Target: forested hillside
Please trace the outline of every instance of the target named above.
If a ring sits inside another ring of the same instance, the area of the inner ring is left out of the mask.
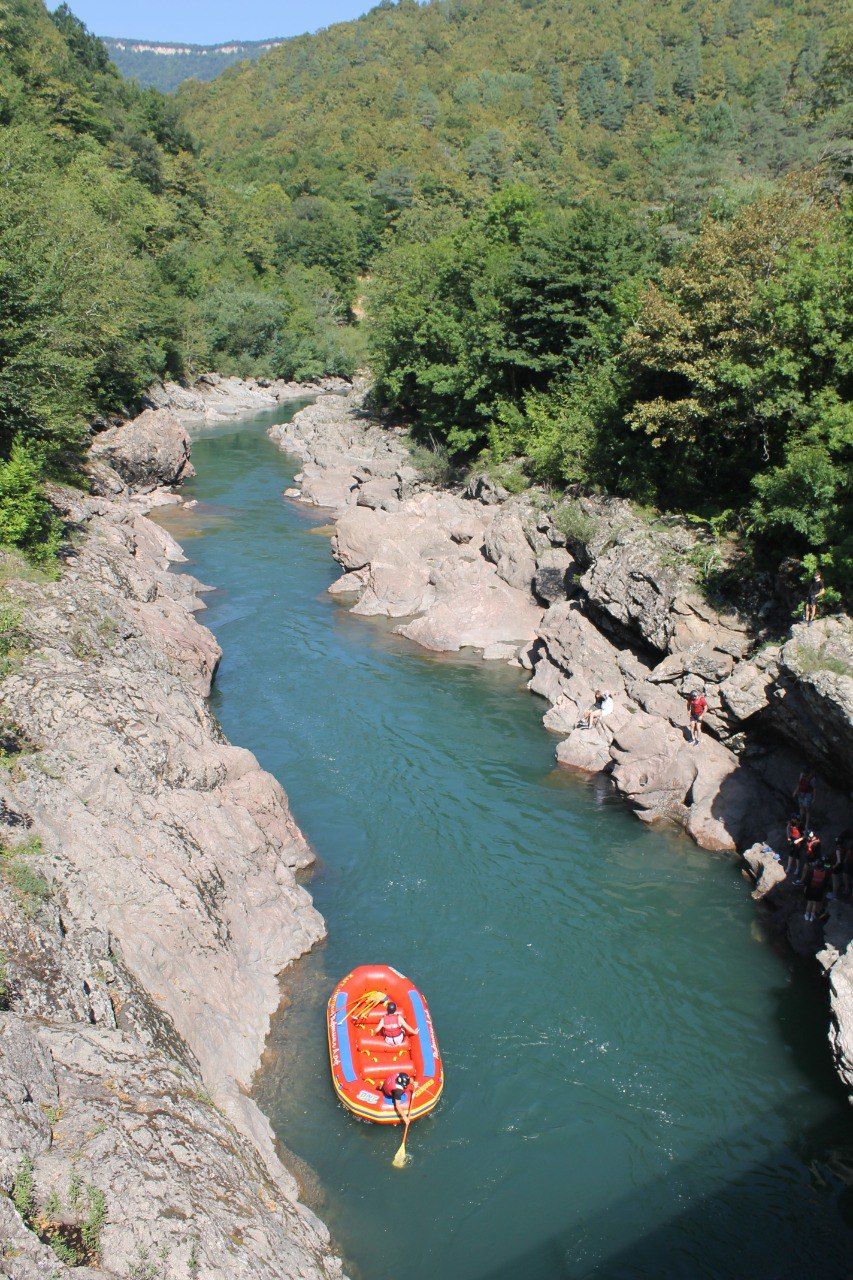
[[[852,586],[851,215],[843,193],[850,157],[851,46],[842,5],[793,0],[728,0],[724,3],[627,0],[401,0],[315,36],[289,41],[253,66],[230,71],[208,87],[187,84],[178,95],[183,117],[202,140],[204,164],[226,187],[288,202],[276,238],[288,256],[329,270],[342,297],[353,299],[360,275],[368,275],[368,333],[378,397],[459,462],[478,460],[523,483],[599,485],[652,506],[700,514],[758,564],[772,566],[787,554],[826,566],[837,591]]]
[[[0,481],[0,540],[38,549],[56,541],[39,486],[45,473],[74,464],[92,414],[129,406],[153,378],[207,368],[247,374],[306,377],[354,369],[365,333],[379,399],[459,463],[500,467],[518,483],[599,485],[656,507],[702,514],[759,562],[821,558],[838,589],[849,588],[851,555],[851,216],[844,189],[850,158],[850,41],[840,5],[774,0],[650,4],[632,0],[460,0],[384,3],[360,20],[290,41],[208,85],[190,84],[173,100],[120,79],[103,48],[63,4],[51,18],[41,0],[0,0]],[[366,326],[350,324],[359,300],[369,310]]]
[[[511,180],[525,180],[562,200],[603,192],[662,203],[681,225],[695,217],[713,185],[779,175],[794,163],[819,153],[824,140],[812,114],[833,16],[831,4],[806,0],[438,0],[385,2],[359,20],[287,42],[258,63],[225,73],[211,88],[188,84],[181,91],[184,114],[217,169],[235,180],[282,182],[291,193],[301,191],[344,200],[357,210],[378,198],[388,216],[414,198],[459,205]]]
[[[197,165],[194,142],[171,101],[120,79],[101,42],[91,37],[64,4],[51,17],[41,0],[1,0],[0,5],[0,523],[0,540],[47,556],[57,537],[40,485],[47,472],[73,469],[93,414],[128,407],[154,378],[214,366],[288,376],[348,370],[353,364],[341,347],[338,308],[330,276],[320,268],[289,267],[282,259],[274,271],[265,255],[277,209],[274,196],[266,207],[265,226],[256,228],[257,201],[247,210],[239,193],[213,191]]]
[[[257,59],[280,41],[233,41],[218,45],[204,45],[129,39],[103,38],[103,42],[112,61],[123,75],[145,87],[153,87],[164,93],[172,92],[184,81],[191,78],[204,82],[212,80],[235,63]]]

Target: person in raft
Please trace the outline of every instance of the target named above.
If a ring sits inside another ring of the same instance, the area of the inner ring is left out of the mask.
[[[383,1036],[389,1045],[402,1045],[406,1034],[417,1035],[416,1029],[410,1026],[398,1011],[396,1002],[389,1000],[386,1005],[385,1013],[380,1015],[380,1019],[377,1028],[377,1034]]]
[[[808,825],[816,788],[814,773],[805,769],[800,775],[792,797],[797,805],[799,817],[803,826]]]
[[[614,706],[613,696],[608,690],[601,690],[596,692],[596,698],[594,706],[590,709],[586,716],[578,722],[578,727],[589,729],[600,720],[612,713]]]
[[[804,607],[804,620],[810,627],[816,617],[818,602],[825,592],[825,585],[820,571],[816,569],[807,583]]]
[[[808,866],[805,881],[805,921],[814,922],[818,916],[828,888],[830,872],[828,861],[820,860]]]
[[[411,1083],[411,1078],[406,1072],[392,1072],[385,1079],[382,1086],[382,1093],[394,1103],[395,1110],[397,1110],[397,1104],[404,1096]]]
[[[788,852],[788,858],[785,870],[786,876],[791,876],[796,884],[800,882],[800,864],[804,849],[804,842],[805,838],[798,815],[792,815],[788,822],[786,831]]]
[[[707,710],[707,701],[703,693],[697,690],[691,693],[687,703],[689,718],[689,728],[691,745],[698,745],[701,734],[703,718]]]

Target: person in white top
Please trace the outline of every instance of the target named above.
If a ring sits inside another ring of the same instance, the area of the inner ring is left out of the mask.
[[[609,690],[601,690],[596,692],[596,700],[594,705],[587,714],[585,720],[579,721],[578,727],[589,729],[600,720],[612,713],[614,706],[613,697]]]

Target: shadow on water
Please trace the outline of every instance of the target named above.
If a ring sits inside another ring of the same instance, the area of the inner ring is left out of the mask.
[[[836,1230],[817,1222],[809,1229],[807,1203],[790,1217],[783,1211],[773,1229],[762,1223],[750,1236],[749,1223],[744,1222],[745,1206],[766,1171],[778,1161],[787,1161],[790,1155],[784,1148],[708,1193],[692,1199],[689,1205],[648,1231],[639,1225],[649,1201],[677,1203],[682,1185],[701,1179],[705,1163],[714,1163],[712,1150],[705,1151],[688,1166],[680,1166],[635,1197],[622,1198],[567,1237],[559,1233],[536,1248],[519,1253],[479,1276],[476,1280],[659,1280],[662,1276],[684,1280],[736,1280],[747,1276],[757,1280],[850,1280],[853,1270],[853,1136],[839,1144],[837,1126],[831,1121],[812,1127],[802,1135],[803,1158],[816,1149],[825,1153],[822,1161],[811,1164],[815,1196],[832,1196],[838,1213]],[[616,1223],[638,1222],[634,1240],[612,1251],[607,1244]],[[809,1231],[809,1261],[804,1263],[799,1232]],[[751,1145],[750,1135],[744,1133],[736,1137]]]

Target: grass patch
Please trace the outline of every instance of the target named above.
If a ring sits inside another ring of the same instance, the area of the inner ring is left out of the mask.
[[[34,915],[42,904],[50,898],[51,888],[47,880],[36,871],[29,863],[29,859],[43,854],[43,848],[39,837],[31,837],[26,841],[13,846],[0,845],[0,876],[16,896],[25,914]]]
[[[805,645],[798,645],[796,649],[798,665],[801,673],[805,675],[813,675],[825,672],[853,678],[853,666],[847,661],[828,651],[826,647],[817,648]]]
[[[519,494],[529,488],[531,482],[519,461],[507,461],[493,464],[488,468],[488,473],[495,482],[500,485],[511,495]]]
[[[428,444],[414,441],[409,439],[408,448],[411,463],[421,474],[424,480],[436,486],[446,486],[453,482],[455,471],[449,452],[443,444],[432,441]]]
[[[61,573],[61,565],[57,562],[35,563],[21,551],[12,547],[0,545],[0,586],[14,580],[42,584],[58,580]]]
[[[57,1190],[52,1190],[43,1205],[39,1205],[36,1193],[33,1165],[29,1157],[24,1157],[18,1167],[13,1181],[12,1196],[15,1205],[28,1228],[35,1233],[42,1242],[50,1247],[59,1260],[73,1267],[98,1265],[101,1261],[101,1238],[106,1216],[106,1200],[103,1192],[94,1186],[85,1187],[85,1200],[82,1194],[83,1186],[76,1171],[72,1173],[68,1188],[67,1207],[76,1220],[68,1222],[66,1208]]]
[[[161,1246],[152,1258],[149,1248],[139,1247],[136,1260],[131,1267],[129,1273],[129,1280],[166,1280],[169,1258],[166,1246]]]
[[[584,511],[577,501],[564,501],[554,512],[552,518],[554,525],[569,541],[587,546],[593,541],[600,527],[600,523],[598,519]]]
[[[18,607],[7,600],[0,599],[0,681],[4,678],[17,666],[27,649],[27,638],[22,626],[22,614]]]

